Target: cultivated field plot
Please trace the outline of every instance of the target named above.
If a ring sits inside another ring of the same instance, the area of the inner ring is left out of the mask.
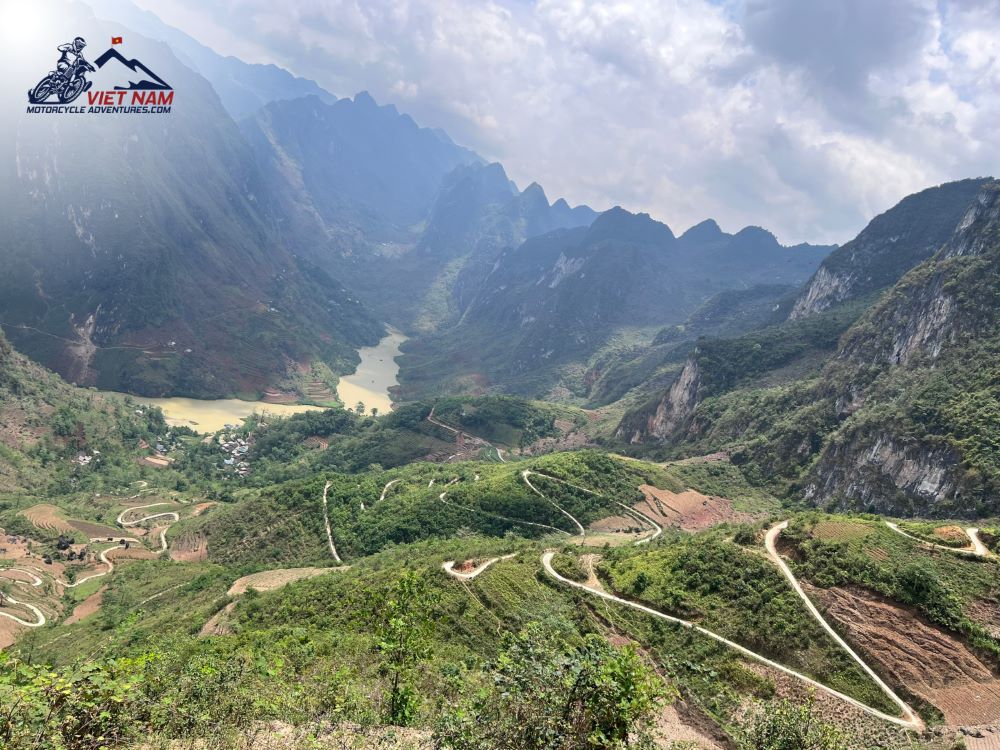
[[[170,545],[170,559],[181,562],[201,562],[208,559],[208,538],[200,532],[187,532],[178,536]]]
[[[824,590],[812,589],[811,594],[821,601],[828,614],[867,657],[877,664],[879,671],[941,711],[947,723],[953,725],[976,725],[994,722],[1000,715],[1000,683],[989,668],[958,639],[914,613],[863,589],[837,587]]]
[[[722,523],[730,522],[739,523],[751,521],[753,517],[750,513],[735,510],[731,501],[726,498],[706,495],[693,490],[677,493],[655,487],[644,483],[639,488],[645,496],[644,500],[633,506],[636,510],[649,516],[655,521],[665,527],[674,527],[689,531],[697,531]]]
[[[157,554],[145,548],[132,545],[127,549],[122,546],[115,547],[108,551],[106,556],[115,562],[123,560],[149,560],[157,558]]]
[[[230,596],[242,595],[250,588],[263,592],[277,589],[295,581],[328,573],[336,568],[323,568],[307,567],[301,568],[279,569],[261,572],[242,577],[233,583],[228,592]]]
[[[36,528],[51,532],[72,534],[75,529],[63,516],[61,510],[55,506],[48,504],[39,504],[22,511],[21,515],[28,519]]]
[[[68,519],[68,524],[74,529],[84,534],[89,538],[103,538],[120,536],[122,532],[115,527],[91,522],[74,519]]]
[[[854,521],[838,521],[833,520],[818,522],[812,529],[812,536],[823,541],[834,543],[857,541],[864,539],[873,534],[875,530],[872,524]]]

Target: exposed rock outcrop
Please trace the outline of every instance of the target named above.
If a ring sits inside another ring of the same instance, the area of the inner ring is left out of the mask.
[[[685,424],[697,405],[700,380],[700,370],[696,358],[691,356],[686,363],[680,374],[652,412],[645,416],[646,412],[641,410],[626,418],[618,429],[618,437],[627,439],[633,444],[642,442],[648,439],[662,440],[674,434]]]
[[[853,434],[843,441],[834,442],[826,449],[813,469],[804,490],[805,498],[819,507],[834,503],[838,508],[897,514],[908,513],[925,516],[969,515],[972,510],[955,501],[955,493],[959,485],[958,476],[960,456],[949,447],[904,440],[886,431],[873,434]]]
[[[905,273],[933,255],[948,240],[982,186],[990,178],[976,178],[946,184],[909,196],[894,207],[872,220],[856,238],[831,253],[797,298],[789,315],[792,320],[804,318],[850,299],[856,299],[889,287],[901,278]]]

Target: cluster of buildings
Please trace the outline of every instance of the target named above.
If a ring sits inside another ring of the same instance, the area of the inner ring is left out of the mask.
[[[247,440],[231,432],[236,426],[230,425],[225,425],[225,431],[219,433],[217,438],[220,448],[227,455],[223,462],[226,467],[234,470],[237,475],[246,476],[250,473],[251,467],[247,459],[250,446]]]

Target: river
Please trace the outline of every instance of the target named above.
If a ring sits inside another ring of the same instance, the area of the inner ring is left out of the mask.
[[[180,397],[150,398],[134,396],[136,402],[158,406],[162,409],[169,424],[177,426],[187,426],[200,433],[210,433],[223,429],[226,424],[239,425],[247,417],[255,413],[284,417],[300,412],[322,410],[323,407],[298,404],[278,404],[230,399],[204,400]],[[400,347],[407,337],[390,327],[388,334],[376,346],[360,348],[359,353],[361,361],[354,374],[341,377],[337,389],[338,396],[346,408],[353,409],[361,401],[369,413],[373,407],[380,413],[388,413],[393,408],[388,389],[396,384],[399,367],[395,360],[400,353]]]
[[[234,399],[205,400],[179,397],[149,398],[134,396],[134,401],[160,407],[168,423],[175,426],[187,426],[200,433],[210,433],[223,429],[226,424],[240,425],[244,419],[255,413],[284,417],[301,412],[323,410],[322,407],[293,404],[275,404]]]
[[[362,360],[354,374],[341,377],[337,388],[338,397],[348,409],[352,409],[361,401],[369,413],[373,407],[380,413],[386,413],[392,410],[392,402],[388,390],[397,384],[399,366],[395,359],[400,355],[400,347],[408,338],[397,330],[389,328],[389,333],[376,346],[362,348],[358,351]]]

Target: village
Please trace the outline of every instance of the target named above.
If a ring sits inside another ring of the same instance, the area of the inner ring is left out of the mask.
[[[219,432],[216,437],[217,442],[226,457],[223,461],[224,466],[233,470],[238,476],[244,477],[250,474],[251,466],[247,458],[249,452],[252,435],[249,435],[245,438],[236,433],[237,425],[226,424],[223,431]]]

